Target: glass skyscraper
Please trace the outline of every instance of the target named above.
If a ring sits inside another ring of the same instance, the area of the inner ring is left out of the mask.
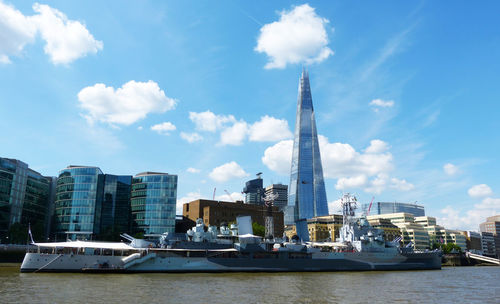
[[[9,233],[11,238],[8,242],[25,242],[26,238],[19,236],[26,234],[27,236],[28,225],[31,225],[31,229],[36,240],[45,239],[45,229],[50,219],[49,212],[51,178],[43,176],[39,173],[29,168],[27,164],[19,160],[6,158],[0,158],[0,237],[2,242],[6,242]]]
[[[150,172],[145,172],[136,175],[132,180],[131,202],[132,222],[132,229],[134,233],[142,232],[146,235],[154,235],[161,234],[165,232],[175,233],[175,224],[177,188],[177,175],[171,175],[166,173]]]
[[[102,201],[103,172],[98,167],[74,166],[70,166],[60,171],[57,181],[55,206],[54,227],[54,231],[58,239],[63,238],[78,239],[76,238],[89,239],[95,234],[99,233]]]
[[[299,85],[295,131],[291,167],[291,176],[288,201],[288,205],[285,209],[285,224],[292,224],[299,220],[313,218],[311,217],[328,215],[328,210],[326,194],[316,126],[308,73],[304,70],[301,76]]]

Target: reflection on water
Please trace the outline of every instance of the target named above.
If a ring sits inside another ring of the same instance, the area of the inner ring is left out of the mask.
[[[19,273],[19,267],[0,267],[0,302],[5,303],[19,302],[74,303],[106,303],[129,302],[141,303],[276,303],[385,303],[389,302],[410,303],[500,303],[500,267],[460,267],[429,271],[361,272],[299,273],[247,273],[225,274],[51,274],[39,273],[35,274]]]

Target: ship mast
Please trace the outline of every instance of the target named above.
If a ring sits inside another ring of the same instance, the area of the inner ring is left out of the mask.
[[[274,238],[274,219],[272,213],[272,207],[275,199],[278,198],[279,194],[277,193],[268,193],[263,197],[265,204],[266,208],[265,227],[265,236],[273,236]]]
[[[357,198],[349,193],[344,193],[341,200],[343,219],[343,225],[340,232],[340,236],[343,242],[352,242],[355,240],[354,227],[356,222],[355,213],[355,209],[357,209]]]

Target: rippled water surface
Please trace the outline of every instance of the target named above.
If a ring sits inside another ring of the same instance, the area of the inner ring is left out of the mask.
[[[0,266],[0,303],[7,303],[177,303],[182,304],[203,303],[395,303],[500,303],[500,267],[460,267],[429,271],[359,272],[303,273],[271,273],[201,274],[71,274],[19,273],[19,265]]]

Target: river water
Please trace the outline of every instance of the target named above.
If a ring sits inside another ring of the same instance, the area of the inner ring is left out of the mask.
[[[0,265],[0,303],[177,303],[181,304],[214,303],[409,303],[500,303],[500,267],[446,267],[441,270],[425,271],[294,273],[245,273],[223,274],[79,274],[19,273],[19,265]]]

